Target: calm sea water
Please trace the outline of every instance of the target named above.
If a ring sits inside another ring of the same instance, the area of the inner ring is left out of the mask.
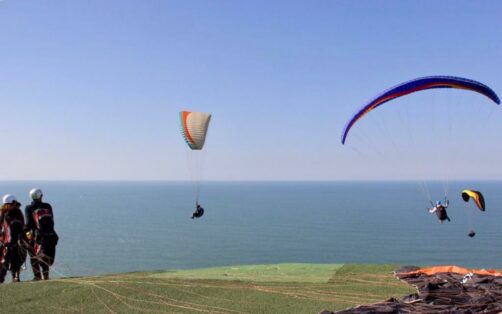
[[[453,222],[440,225],[435,216],[427,213],[428,200],[424,196],[417,183],[363,182],[260,182],[252,183],[230,182],[220,183],[203,183],[201,201],[207,212],[202,219],[194,220],[189,219],[194,206],[193,189],[191,183],[139,182],[1,182],[0,193],[14,193],[25,206],[29,201],[28,190],[36,185],[44,190],[45,198],[55,208],[56,228],[61,237],[54,269],[58,276],[69,276],[166,269],[180,269],[242,264],[297,262],[324,263],[393,263],[411,265],[454,264],[469,267],[502,268],[502,182],[455,182],[450,185],[451,206],[448,212]],[[484,191],[488,211],[482,213],[461,201],[460,191],[466,187]],[[430,188],[433,195],[440,198],[443,192],[441,184],[431,184]],[[470,227],[478,232],[475,238],[466,237]],[[24,271],[24,278],[31,278],[31,271]]]

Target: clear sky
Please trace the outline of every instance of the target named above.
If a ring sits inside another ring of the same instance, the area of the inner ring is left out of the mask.
[[[355,110],[381,91],[401,82],[420,76],[438,74],[456,75],[480,80],[502,95],[502,1],[102,1],[26,1],[4,0],[0,2],[0,136],[1,140],[0,179],[80,179],[179,180],[189,179],[186,147],[179,132],[178,111],[182,109],[211,112],[213,116],[206,145],[204,177],[211,180],[328,180],[436,177],[439,166],[432,160],[418,171],[412,165],[424,161],[431,147],[423,143],[428,139],[415,129],[416,145],[400,158],[405,176],[397,174],[390,145],[369,129],[365,131],[379,147],[375,158],[363,141],[353,141],[353,148],[340,145],[341,129]],[[490,126],[476,134],[468,145],[461,140],[453,141],[447,152],[455,178],[500,179],[502,175],[501,158],[502,108],[490,117]],[[493,105],[481,96],[458,91],[449,102],[468,100],[486,109]],[[467,111],[455,114],[454,121],[468,121],[477,111]],[[463,138],[466,127],[458,122],[456,137]],[[412,100],[430,102],[425,92]],[[379,119],[392,110],[375,112]],[[398,120],[389,119],[389,128]]]

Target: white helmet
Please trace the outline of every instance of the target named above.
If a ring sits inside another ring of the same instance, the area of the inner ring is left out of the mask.
[[[4,195],[2,200],[3,202],[3,204],[10,204],[16,202],[17,202],[17,198],[13,195],[11,194],[7,194],[5,195]]]
[[[42,198],[43,194],[41,189],[39,188],[32,188],[34,189],[30,190],[29,195],[30,196],[32,200],[40,200]]]

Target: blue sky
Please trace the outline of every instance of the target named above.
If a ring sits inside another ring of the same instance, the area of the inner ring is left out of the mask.
[[[392,146],[366,122],[358,131],[366,132],[377,147],[378,155],[361,141],[344,148],[340,143],[341,130],[354,111],[378,93],[400,82],[421,76],[436,74],[456,75],[480,80],[502,95],[502,40],[501,1],[90,1],[24,1],[2,0],[0,4],[0,97],[2,146],[0,179],[49,179],[180,180],[189,179],[186,148],[179,132],[177,112],[182,109],[212,112],[213,118],[206,144],[204,178],[211,180],[317,180],[438,178],[438,172],[447,165],[451,178],[499,179],[502,174],[498,161],[501,155],[502,111],[478,114],[476,106],[454,114],[455,140],[448,141],[447,161],[425,160],[433,146],[425,145],[431,134],[415,131],[416,144],[407,143],[407,151],[397,167]],[[482,97],[462,91],[441,93],[434,91],[410,99],[408,105],[427,101],[428,108],[448,102],[448,109],[460,102],[478,103],[484,109],[492,105]],[[375,113],[394,133],[395,113],[383,109]],[[467,127],[477,129],[467,146],[464,140]],[[433,112],[434,119],[442,119],[444,112]],[[424,121],[411,117],[419,127]]]

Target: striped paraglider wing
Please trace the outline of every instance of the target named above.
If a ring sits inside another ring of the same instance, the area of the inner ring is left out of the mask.
[[[193,150],[200,150],[203,148],[205,141],[207,132],[211,117],[211,114],[207,113],[199,112],[182,111],[180,113],[181,131],[184,138],[189,147]]]

